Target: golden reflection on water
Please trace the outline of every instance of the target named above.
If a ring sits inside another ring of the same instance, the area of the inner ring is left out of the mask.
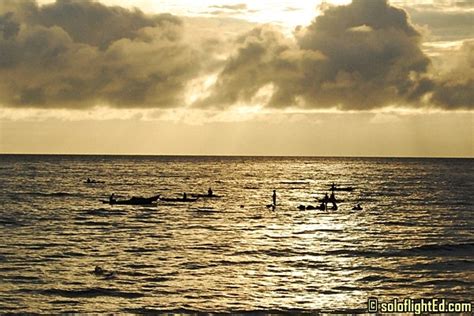
[[[0,303],[9,310],[56,312],[67,311],[90,312],[124,312],[177,309],[203,311],[302,310],[364,310],[367,297],[454,295],[461,299],[473,293],[466,264],[473,263],[468,241],[474,236],[466,222],[472,224],[472,213],[466,211],[466,203],[447,206],[446,201],[463,199],[449,188],[464,182],[471,176],[465,174],[462,163],[442,162],[432,165],[417,161],[356,159],[170,158],[68,158],[57,161],[50,157],[54,163],[44,164],[34,160],[5,162],[16,168],[15,174],[9,174],[7,168],[0,169],[0,177],[8,185],[0,191],[10,213],[2,213],[4,225],[0,249],[2,285]],[[125,197],[135,195],[150,196],[159,193],[165,196],[174,196],[186,192],[205,192],[210,185],[223,199],[202,199],[190,204],[159,203],[158,207],[110,206],[98,202],[112,192]],[[298,211],[297,205],[316,205],[333,181],[342,185],[355,186],[357,191],[336,193],[343,200],[338,211]],[[88,186],[81,184],[85,174],[108,180],[105,185]],[[91,273],[96,265],[117,273],[113,278],[104,278]],[[277,190],[279,204],[274,212],[268,209],[273,188]],[[431,180],[441,180],[440,170],[450,175],[443,187]],[[364,211],[351,211],[356,202],[363,204]],[[200,212],[201,208],[212,208],[212,213]],[[445,244],[459,245],[447,250]],[[429,197],[431,203],[421,203]]]

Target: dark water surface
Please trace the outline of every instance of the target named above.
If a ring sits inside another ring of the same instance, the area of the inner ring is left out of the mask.
[[[162,310],[215,311],[310,311],[365,310],[368,296],[383,299],[403,298],[442,297],[454,300],[471,300],[474,296],[474,184],[474,159],[293,158],[81,156],[40,156],[0,155],[0,312],[140,312]],[[222,199],[201,199],[194,203],[158,203],[158,207],[112,206],[99,202],[113,192],[122,197],[160,195],[177,198],[182,193],[205,193],[210,186]],[[353,192],[338,192],[337,197],[344,200],[337,211],[299,211],[297,205],[317,205],[315,197],[321,198],[332,182],[356,188]],[[115,277],[107,278],[90,273],[96,265],[115,272]],[[273,189],[277,190],[279,207],[274,211],[267,209]],[[106,181],[106,184],[83,184],[87,177]],[[365,208],[361,211],[351,210],[356,202]]]

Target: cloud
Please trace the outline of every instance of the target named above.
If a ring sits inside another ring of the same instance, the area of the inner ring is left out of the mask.
[[[290,12],[299,11],[303,10],[301,8],[293,7],[287,7],[286,6],[285,11]]]
[[[167,14],[148,16],[137,10],[129,10],[118,7],[110,7],[89,0],[60,0],[52,4],[40,6],[33,0],[25,1],[3,0],[0,6],[0,75],[7,79],[0,82],[0,100],[3,105],[17,107],[72,108],[86,108],[99,104],[117,107],[169,107],[182,105],[186,84],[197,76],[206,57],[203,53],[183,41],[183,26],[180,18]]]
[[[19,31],[20,28],[18,24],[14,21],[13,20],[12,15],[13,17],[13,13],[10,12],[0,16],[0,34],[1,32],[3,38],[8,40],[9,39],[17,35]]]
[[[239,10],[237,11],[246,10],[247,8],[247,4],[243,3],[238,3],[240,4],[226,5],[213,5],[209,7],[212,8],[221,9],[232,10]]]
[[[455,2],[455,5],[460,7],[467,8],[473,8],[474,6],[474,1],[472,0],[467,0],[463,1],[459,1]]]
[[[212,94],[206,100],[201,100],[198,104],[205,107],[210,106],[222,107],[239,102],[250,102],[262,88],[269,84],[279,87],[287,83],[299,81],[302,68],[300,60],[312,58],[318,60],[323,58],[321,54],[314,52],[307,54],[306,58],[299,55],[299,51],[295,49],[294,44],[283,36],[278,30],[270,26],[259,26],[241,36],[237,40],[238,49],[237,54],[229,58],[224,68],[220,73]],[[271,103],[274,105],[295,100],[279,100],[280,96],[279,91],[274,91]]]
[[[445,73],[440,75],[434,82],[434,88],[432,98],[433,103],[446,109],[474,109],[474,40],[470,41],[466,41],[461,48],[453,57],[456,61],[456,65],[451,69]]]
[[[241,16],[246,13],[254,13],[259,11],[257,10],[252,10],[248,9],[247,4],[243,3],[238,3],[240,4],[222,5],[212,5],[208,7],[212,9],[218,9],[216,10],[201,12],[204,14],[208,14],[216,16],[235,16],[239,15]]]
[[[407,7],[406,9],[409,14],[412,21],[417,25],[423,26],[429,29],[429,37],[433,40],[457,40],[471,37],[474,37],[474,11],[470,10],[465,10],[465,7],[461,8],[449,8],[432,6],[428,8],[424,7],[418,8],[420,7]]]
[[[431,85],[430,81],[424,78],[431,62],[420,49],[421,36],[409,22],[406,11],[390,6],[387,1],[356,0],[351,4],[344,6],[330,7],[309,26],[297,32],[294,42],[283,37],[279,31],[266,26],[261,26],[246,34],[237,40],[237,52],[228,62],[220,74],[213,93],[206,100],[202,100],[197,104],[216,106],[241,102],[249,102],[264,86],[271,86],[273,92],[266,106],[279,108],[295,106],[310,108],[369,109],[391,105],[416,102]]]
[[[214,10],[212,11],[202,12],[203,14],[207,14],[217,16],[229,16],[238,15],[241,13],[238,11],[232,11],[218,10]]]
[[[390,5],[386,0],[354,0],[351,4],[340,6],[326,6],[309,26],[296,28],[293,37],[288,37],[278,28],[268,25],[257,25],[230,18],[179,17],[169,14],[147,15],[138,10],[105,5],[91,0],[58,0],[54,3],[41,6],[34,0],[1,0],[0,5],[0,77],[9,79],[0,81],[0,106],[15,108],[43,108],[87,109],[96,106],[106,106],[125,109],[142,108],[153,109],[184,108],[193,105],[195,109],[225,109],[234,105],[255,106],[268,109],[315,109],[368,110],[386,107],[436,107],[446,109],[473,109],[474,55],[472,41],[466,41],[458,53],[449,55],[450,69],[435,69],[431,61],[421,48],[422,37],[404,10]],[[248,9],[245,4],[214,6],[231,12]]]

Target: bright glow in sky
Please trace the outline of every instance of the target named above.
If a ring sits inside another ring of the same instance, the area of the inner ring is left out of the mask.
[[[286,37],[293,39],[292,33],[296,26],[308,26],[320,13],[319,8],[323,5],[348,5],[351,0],[266,0],[258,1],[236,0],[99,0],[101,4],[137,8],[148,14],[167,13],[182,17],[199,17],[200,19],[185,19],[184,42],[191,45],[202,44],[207,39],[216,39],[222,51],[213,52],[216,58],[213,70],[179,82],[187,88],[176,93],[184,98],[183,104],[142,109],[137,105],[108,107],[101,103],[94,107],[62,108],[55,103],[56,108],[41,104],[36,107],[1,107],[6,101],[0,98],[0,152],[45,153],[127,153],[154,154],[323,155],[376,156],[474,156],[474,111],[464,108],[405,107],[401,104],[379,107],[336,109],[337,104],[324,107],[304,108],[264,106],[281,86],[265,77],[256,88],[257,92],[248,98],[237,99],[228,106],[191,108],[201,97],[210,95],[225,64],[234,58],[239,47],[233,41],[237,34],[242,34],[261,24],[277,25]],[[443,15],[443,8],[450,12],[473,12],[474,8],[456,6],[458,0],[423,0],[419,1],[393,0],[391,4],[417,10],[423,23],[417,26],[423,35],[422,52],[430,58],[430,65],[437,70],[425,73],[430,79],[444,73],[450,75],[452,68],[458,72],[454,74],[455,84],[468,82],[473,68],[461,58],[470,56],[469,32],[463,32],[469,24],[451,25],[459,19]],[[135,43],[119,37],[125,56],[123,62],[132,69],[131,82],[137,73],[151,77],[170,68],[160,68],[161,59],[157,58],[151,63],[141,56],[153,56],[160,50],[147,43]],[[331,89],[349,82],[351,78],[359,76],[358,69],[351,75],[344,68],[335,79],[331,78],[324,87]],[[298,52],[284,56],[308,62],[307,52]],[[253,58],[244,59],[240,74],[253,67]],[[298,85],[316,89],[311,85],[320,78],[316,76]],[[167,58],[183,52],[183,45],[178,48],[161,57]],[[182,60],[172,58],[162,63],[171,67]],[[77,50],[78,55],[100,51],[95,47],[87,51]],[[241,80],[231,81],[230,87],[240,87]],[[262,74],[257,71],[251,76],[241,77],[250,80]],[[36,0],[41,4],[55,3],[55,0]],[[259,38],[266,46],[273,42],[267,38]],[[37,72],[28,80],[48,75]],[[265,58],[278,57],[278,53],[271,53]],[[352,42],[347,48],[361,48]],[[315,72],[319,71],[303,68],[303,72]],[[130,85],[126,76],[124,90]],[[156,67],[156,72],[148,71],[148,67]],[[364,97],[364,101],[369,105],[372,100]],[[242,90],[253,88],[242,84]],[[285,83],[291,86],[293,77]],[[353,102],[350,91],[347,98]],[[382,41],[373,45],[386,45]],[[89,70],[92,78],[96,72]],[[160,92],[167,93],[168,86]],[[227,97],[225,92],[219,101]]]
[[[308,25],[315,17],[319,13],[318,9],[322,2],[335,5],[346,4],[352,2],[349,0],[319,0],[315,1],[299,0],[286,0],[278,1],[266,0],[256,1],[234,0],[201,0],[199,1],[191,0],[102,0],[99,2],[109,5],[117,5],[129,8],[136,7],[147,13],[170,13],[182,16],[218,16],[216,11],[221,11],[221,16],[233,17],[259,23],[271,23],[279,25],[285,28],[292,29],[299,25]],[[245,4],[247,9],[239,10],[230,10],[220,7],[237,4]],[[50,3],[55,2],[54,0],[39,0],[39,3]]]

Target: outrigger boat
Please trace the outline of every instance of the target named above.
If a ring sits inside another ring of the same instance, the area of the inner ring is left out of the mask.
[[[330,191],[342,191],[351,192],[355,189],[352,187],[338,187],[334,184],[333,183],[330,187]]]
[[[158,195],[151,197],[147,198],[141,197],[132,197],[131,199],[125,200],[113,200],[115,199],[107,200],[101,200],[104,204],[117,205],[132,205],[151,206],[155,206],[157,205],[156,201],[158,200],[159,196],[160,195]]]
[[[160,201],[169,202],[194,202],[198,200],[198,198],[189,198],[185,197],[187,198],[159,198]]]
[[[221,198],[221,196],[213,194],[212,195],[206,194],[191,194],[193,197],[198,198]]]

